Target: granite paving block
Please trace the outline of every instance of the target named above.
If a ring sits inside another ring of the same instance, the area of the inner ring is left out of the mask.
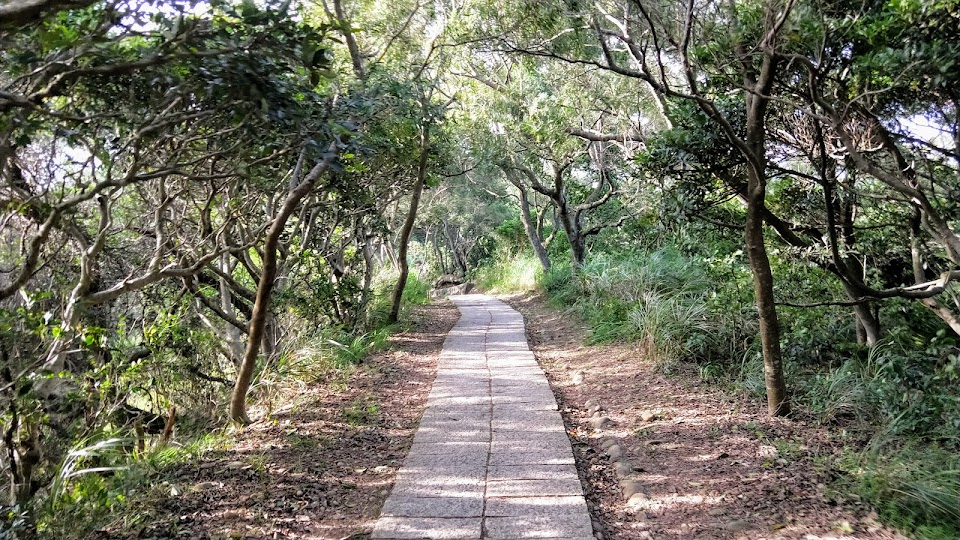
[[[533,420],[553,421],[556,420],[562,421],[561,415],[557,412],[532,409],[521,403],[505,405],[495,404],[492,408],[494,418],[513,418]]]
[[[460,391],[467,390],[477,390],[483,393],[488,393],[492,380],[490,377],[476,377],[472,378],[456,377],[448,377],[442,376],[435,380],[431,390],[439,389]]]
[[[523,410],[518,406],[514,407],[508,406],[495,406],[492,411],[494,420],[501,421],[531,422],[547,424],[552,423],[560,423],[562,426],[562,418],[558,412],[554,411],[541,411]]]
[[[491,433],[491,440],[500,443],[512,441],[531,441],[544,447],[553,446],[570,449],[570,438],[566,431],[532,431],[528,432],[508,430],[493,430]]]
[[[524,465],[502,465],[490,466],[487,470],[486,482],[491,482],[507,480],[578,480],[578,475],[574,466],[566,465],[526,464]]]
[[[592,526],[588,515],[584,509],[581,515],[556,514],[500,517],[485,517],[484,526],[486,533],[484,537],[492,540],[523,539],[536,539],[566,537],[578,537],[585,538],[592,537]]]
[[[556,399],[549,387],[530,385],[516,385],[492,387],[490,391],[491,399],[495,400],[503,398],[518,398],[527,397],[531,400],[556,402]]]
[[[405,465],[401,467],[396,476],[396,482],[408,481],[430,486],[446,487],[453,486],[472,486],[473,484],[486,482],[487,468],[484,464],[471,466],[439,465]]]
[[[493,430],[506,430],[523,431],[532,433],[547,432],[565,432],[565,427],[560,419],[549,421],[537,421],[514,417],[512,418],[500,418],[494,417],[491,426]]]
[[[487,361],[483,359],[473,360],[464,360],[456,359],[454,360],[443,360],[438,364],[438,368],[443,370],[450,369],[481,370],[485,370],[489,369]]]
[[[422,454],[426,455],[433,454],[454,454],[477,453],[487,454],[490,450],[490,444],[486,441],[475,441],[437,440],[439,441],[421,442],[414,442],[409,449],[409,454]]]
[[[524,497],[547,496],[583,496],[582,484],[576,476],[559,479],[504,480],[487,482],[486,494],[490,497]]]
[[[556,403],[556,398],[549,387],[519,381],[512,384],[499,384],[490,386],[489,394],[493,400],[504,398],[528,398],[532,401],[551,401]]]
[[[391,497],[408,497],[412,498],[421,497],[483,497],[487,486],[482,474],[475,478],[465,478],[451,477],[447,479],[426,478],[421,474],[409,474],[400,477],[395,483],[391,493]]]
[[[423,429],[435,432],[464,431],[470,432],[475,431],[490,431],[490,421],[487,419],[479,419],[470,421],[464,420],[436,420],[428,419],[420,423],[419,429]]]
[[[513,367],[509,368],[495,368],[491,370],[490,384],[494,386],[515,386],[518,382],[527,383],[531,386],[545,386],[540,381],[544,376],[543,371],[537,367]]]
[[[541,396],[536,396],[502,395],[497,395],[491,400],[491,404],[495,405],[508,404],[523,404],[530,410],[547,410],[554,411],[558,410],[558,404],[552,399],[546,399]]]
[[[492,416],[488,409],[481,407],[471,414],[461,413],[453,414],[441,411],[431,412],[426,412],[421,419],[420,426],[432,427],[455,428],[465,429],[469,427],[473,429],[481,429],[489,427]]]
[[[475,452],[464,452],[466,453],[446,454],[408,454],[403,463],[403,467],[412,466],[435,467],[460,467],[469,468],[486,464],[489,456],[487,453]]]
[[[434,400],[438,398],[475,397],[481,398],[490,397],[491,393],[488,385],[477,386],[473,385],[458,384],[451,384],[437,385],[432,388],[428,398],[428,404],[434,404]]]
[[[496,350],[495,344],[488,344],[485,355],[489,363],[490,367],[498,367],[515,363],[518,365],[537,365],[535,354],[528,349],[523,350],[499,351]]]
[[[459,425],[457,423],[464,425],[468,423],[489,423],[492,417],[491,405],[484,405],[464,407],[462,406],[434,407],[426,411],[421,419],[421,425],[438,423]]]
[[[435,497],[407,497],[400,494],[392,493],[385,503],[381,513],[382,516],[405,517],[448,518],[480,517],[483,515],[484,499],[481,493],[477,493],[471,496],[453,497],[449,496]]]
[[[493,404],[493,399],[488,395],[466,395],[446,394],[438,392],[436,396],[430,395],[430,403],[438,407],[450,405],[474,405],[486,407]]]
[[[397,540],[421,540],[425,538],[436,540],[472,540],[481,538],[482,521],[481,517],[469,518],[421,518],[383,516],[376,523],[370,538],[374,540],[384,540],[388,539]]]
[[[490,380],[490,390],[493,395],[502,394],[537,391],[538,392],[550,392],[550,388],[546,382],[537,379],[542,379],[542,376],[538,378],[522,377],[514,377],[496,376]]]
[[[454,441],[467,442],[475,441],[484,442],[489,442],[491,439],[491,431],[488,429],[433,429],[422,426],[415,433],[413,444],[445,441],[450,440]]]
[[[493,497],[487,496],[486,501],[485,516],[508,517],[519,516],[547,516],[551,517],[561,515],[579,515],[579,511],[583,511],[585,518],[588,510],[583,496],[533,497]]]
[[[542,390],[549,390],[550,388],[546,382],[544,374],[540,373],[502,373],[495,370],[491,372],[489,384],[493,393],[501,393],[522,387],[529,389]]]
[[[546,375],[540,366],[536,362],[532,357],[528,360],[512,359],[506,360],[490,359],[487,364],[489,368],[493,373],[498,375],[502,374],[525,373],[535,375]]]
[[[478,366],[482,365],[486,362],[485,343],[485,339],[480,339],[476,341],[469,341],[459,340],[452,343],[457,349],[444,349],[437,358],[440,363],[451,362],[455,363],[474,364]]]
[[[561,450],[550,450],[534,453],[515,452],[495,453],[490,453],[489,466],[510,465],[542,464],[549,465],[568,465],[573,466],[575,462],[572,454],[569,449],[564,454]]]
[[[437,417],[440,419],[452,419],[473,418],[479,416],[490,417],[492,410],[489,406],[483,405],[462,405],[429,403],[424,413],[424,417]]]
[[[518,438],[512,440],[500,437],[493,437],[488,450],[491,454],[531,454],[568,456],[572,455],[569,441],[564,445],[560,444],[560,438],[563,434],[558,432],[546,433],[538,433],[526,439],[519,438],[522,432],[517,432]],[[552,434],[556,437],[546,437]],[[500,434],[507,432],[496,432]]]

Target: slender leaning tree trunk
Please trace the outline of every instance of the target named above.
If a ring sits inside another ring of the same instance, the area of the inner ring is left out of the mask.
[[[551,262],[546,249],[542,242],[531,214],[529,196],[526,190],[523,186],[518,184],[520,199],[521,217],[525,231],[532,248],[538,259],[541,265],[542,269],[546,272],[551,269]]]
[[[241,424],[251,423],[246,411],[246,400],[265,333],[270,306],[271,297],[277,273],[277,251],[281,236],[289,218],[296,210],[303,198],[312,191],[318,179],[322,176],[337,157],[335,145],[331,145],[330,153],[311,170],[300,184],[290,190],[268,231],[263,248],[262,268],[250,321],[246,347],[232,394],[229,411],[231,420]]]
[[[765,192],[765,179],[753,177],[758,176],[751,172],[745,231],[745,241],[751,267],[757,308],[759,316],[760,334],[764,365],[764,373],[769,415],[777,416],[789,414],[790,407],[783,373],[779,323],[776,308],[773,285],[773,276],[768,255],[765,247],[763,227],[763,215]]]
[[[403,292],[409,276],[409,265],[408,256],[409,242],[416,219],[426,177],[429,153],[429,136],[430,124],[425,122],[421,133],[420,148],[416,181],[414,185],[409,209],[400,234],[397,256],[400,272],[396,286],[393,292],[391,308],[388,318],[388,323],[392,324],[398,322]]]

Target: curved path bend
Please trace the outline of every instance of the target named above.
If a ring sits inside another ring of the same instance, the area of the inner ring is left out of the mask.
[[[546,378],[528,347],[522,315],[505,304],[485,295],[451,296],[461,313],[461,319],[447,337],[440,356],[439,367],[418,431],[372,534],[372,539],[548,539],[592,540],[591,522],[574,462],[571,445]]]

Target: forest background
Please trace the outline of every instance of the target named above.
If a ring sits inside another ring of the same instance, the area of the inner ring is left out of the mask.
[[[0,236],[0,397],[6,534],[50,536],[67,518],[122,507],[126,485],[207,445],[224,426],[268,417],[276,388],[289,378],[322,382],[382,345],[409,304],[426,301],[427,284],[443,274],[476,281],[488,291],[537,289],[590,324],[592,341],[637,340],[664,371],[695,368],[703,379],[766,400],[769,413],[830,426],[849,449],[837,462],[846,482],[889,521],[922,538],[955,538],[960,532],[960,359],[960,234],[959,6],[955,0],[825,1],[622,0],[527,2],[447,1],[193,2],[38,0],[0,5]]]

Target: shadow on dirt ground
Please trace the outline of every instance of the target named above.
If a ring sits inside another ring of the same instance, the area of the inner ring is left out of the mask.
[[[548,306],[540,296],[526,295],[503,299],[524,314],[528,330],[528,339],[557,396],[574,444],[575,453],[591,511],[601,525],[606,539],[848,539],[902,539],[899,534],[881,526],[867,506],[829,492],[828,479],[815,464],[817,457],[840,451],[826,430],[795,421],[767,417],[764,403],[726,394],[702,382],[693,370],[664,376],[634,344],[584,346],[584,327],[574,318]],[[602,445],[616,442],[634,468],[629,475],[641,492],[627,504],[614,466]],[[609,417],[609,425],[597,430],[590,417]],[[586,407],[588,400],[603,408],[594,416]]]

